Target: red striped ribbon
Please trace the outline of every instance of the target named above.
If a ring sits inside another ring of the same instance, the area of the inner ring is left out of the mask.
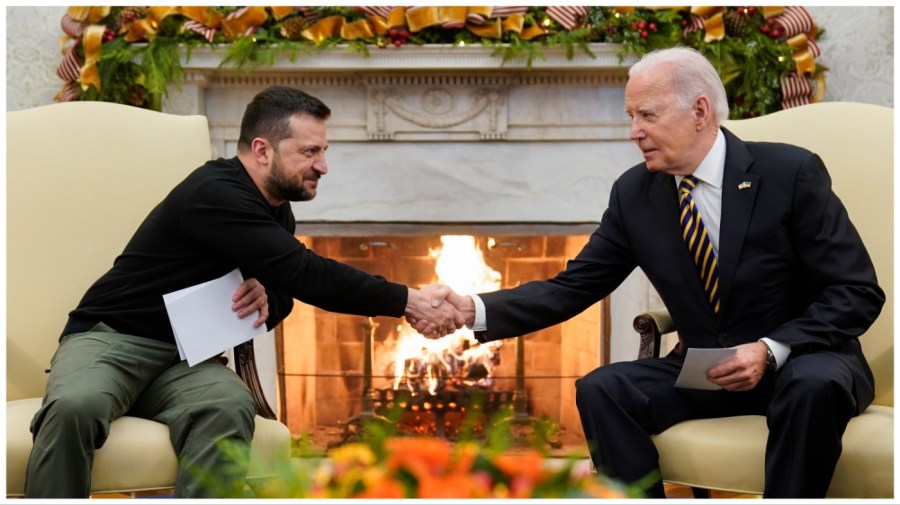
[[[547,15],[567,30],[573,29],[577,24],[579,17],[585,17],[589,10],[584,6],[547,6],[546,11]]]

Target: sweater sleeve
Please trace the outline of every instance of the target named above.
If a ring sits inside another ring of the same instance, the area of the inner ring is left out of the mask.
[[[393,283],[379,276],[372,275],[331,259],[322,257],[309,250],[290,233],[274,220],[266,203],[254,188],[239,181],[228,183],[220,179],[214,179],[198,186],[184,205],[181,215],[181,233],[202,248],[214,252],[230,263],[237,265],[244,273],[251,272],[270,292],[283,294],[329,311],[369,316],[384,315],[398,317],[405,311],[407,290],[404,285]],[[276,295],[278,316],[287,315],[290,305]]]

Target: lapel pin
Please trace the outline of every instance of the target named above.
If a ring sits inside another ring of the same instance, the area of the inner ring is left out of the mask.
[[[751,188],[752,183],[750,182],[752,181],[744,181],[738,185],[738,189],[741,190],[747,189]]]

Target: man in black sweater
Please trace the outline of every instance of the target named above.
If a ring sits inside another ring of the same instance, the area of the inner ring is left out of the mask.
[[[444,286],[430,285],[418,291],[313,253],[294,237],[295,221],[289,202],[310,200],[315,196],[319,179],[327,173],[325,122],[331,111],[319,100],[293,88],[275,86],[258,93],[244,113],[236,158],[212,160],[190,174],[146,218],[108,272],[92,285],[70,315],[53,360],[43,403],[32,423],[34,443],[26,474],[26,497],[88,497],[94,451],[105,443],[111,421],[127,413],[167,424],[180,467],[176,484],[177,497],[203,497],[222,489],[239,489],[247,472],[245,465],[236,465],[215,447],[220,440],[249,444],[253,437],[255,408],[248,388],[222,363],[214,358],[190,367],[180,359],[162,295],[220,277],[238,267],[246,280],[235,294],[233,309],[241,316],[258,313],[257,325],[265,321],[270,329],[290,313],[294,298],[329,311],[369,316],[402,316],[431,322],[422,333],[440,337],[462,327],[462,315],[449,304],[439,305],[449,292]],[[203,485],[210,481],[221,484],[215,491]]]

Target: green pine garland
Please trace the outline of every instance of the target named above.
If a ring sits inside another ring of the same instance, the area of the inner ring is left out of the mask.
[[[782,40],[769,36],[760,29],[766,22],[758,8],[728,7],[731,12],[738,11],[743,17],[740,21],[741,33],[728,34],[723,40],[706,43],[702,30],[684,35],[684,28],[691,16],[686,10],[637,8],[624,14],[611,7],[590,7],[586,18],[577,29],[565,30],[547,16],[545,7],[529,7],[525,17],[526,26],[537,24],[547,29],[547,36],[526,41],[513,32],[505,32],[500,39],[482,39],[466,29],[448,30],[438,27],[428,28],[412,34],[403,43],[411,45],[438,44],[481,44],[502,60],[503,66],[521,58],[529,69],[535,60],[545,59],[544,49],[561,47],[570,59],[579,51],[592,57],[588,44],[600,42],[619,44],[621,60],[657,49],[681,45],[695,48],[708,57],[722,77],[729,98],[732,118],[745,118],[767,114],[781,109],[780,78],[793,70],[792,49]],[[281,33],[282,22],[270,16],[254,35],[228,39],[219,31],[211,44],[198,33],[179,30],[187,18],[179,14],[166,17],[153,40],[129,43],[122,38],[122,7],[114,7],[102,22],[118,36],[104,43],[98,67],[102,84],[100,91],[91,87],[79,94],[78,100],[99,100],[159,109],[169,84],[178,86],[184,74],[180,58],[184,51],[189,60],[193,47],[225,44],[228,48],[220,66],[246,72],[271,66],[286,53],[294,63],[300,55],[309,55],[340,45],[367,56],[372,47],[383,47],[393,42],[386,36],[376,36],[370,39],[351,41],[333,37],[317,43],[306,40],[288,40]],[[365,18],[364,14],[354,7],[331,7],[313,7],[320,17],[339,15],[350,21]],[[235,11],[237,7],[212,7],[223,14]],[[818,72],[825,70],[818,64]]]

